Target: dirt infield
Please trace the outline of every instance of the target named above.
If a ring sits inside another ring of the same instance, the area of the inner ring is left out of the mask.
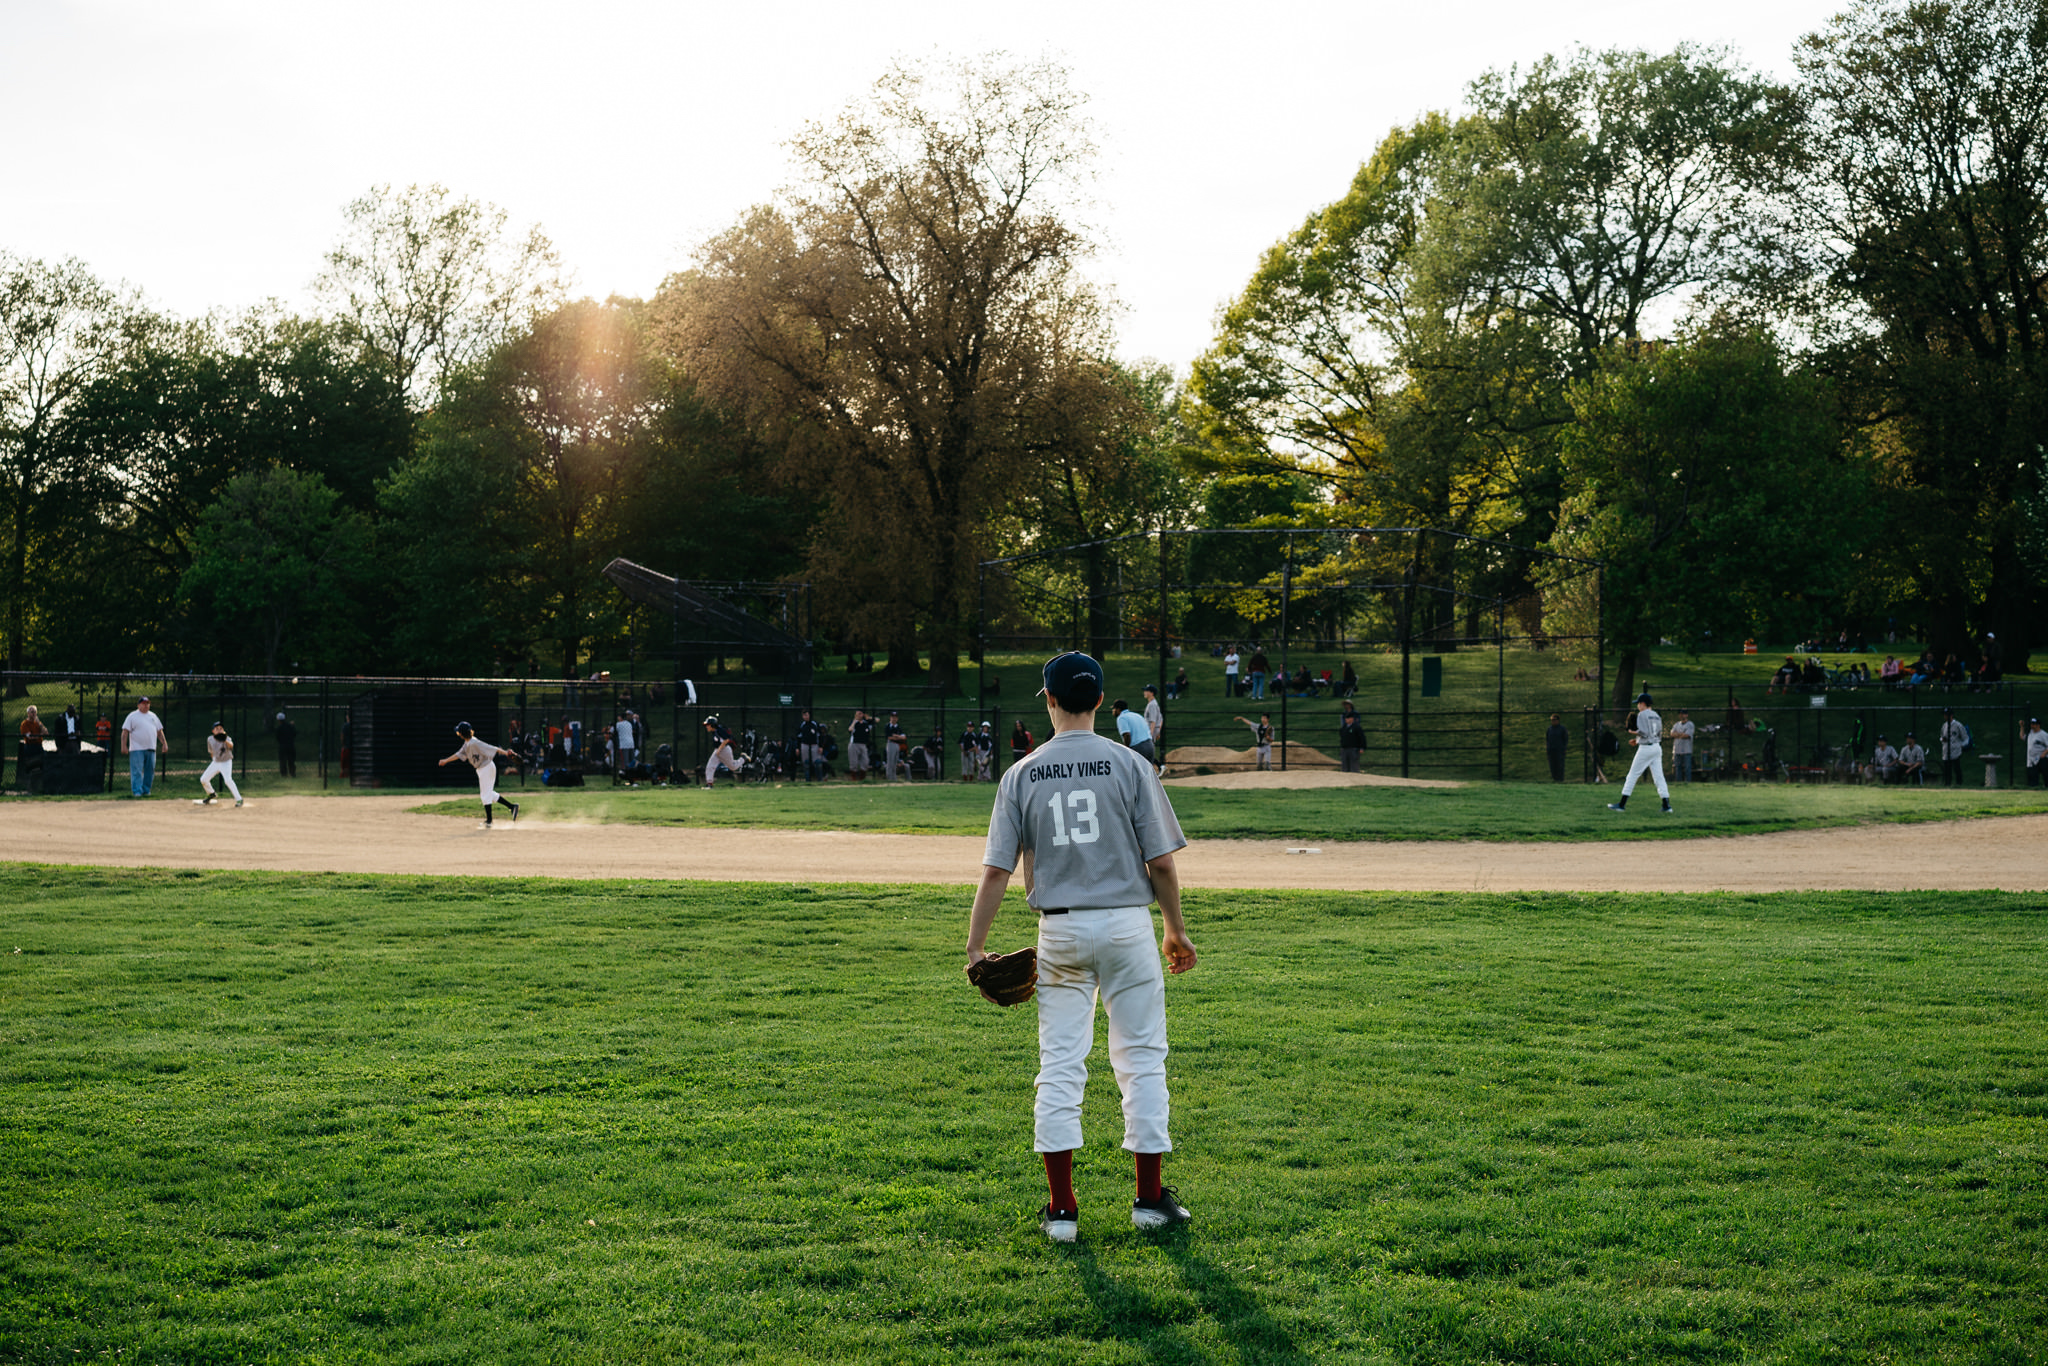
[[[982,840],[973,837],[502,822],[488,833],[469,820],[411,813],[421,797],[305,796],[199,808],[184,800],[81,802],[10,801],[0,808],[10,861],[88,865],[585,878],[685,878],[711,880],[969,883],[978,876]],[[1183,881],[1191,888],[1279,888],[1478,891],[1835,890],[1981,889],[2048,892],[2048,815],[1803,831],[1767,835],[1615,844],[1327,843],[1314,853],[1292,853],[1283,841],[1200,841],[1182,854]]]

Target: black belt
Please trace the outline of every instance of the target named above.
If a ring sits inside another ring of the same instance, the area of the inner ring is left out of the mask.
[[[1042,908],[1037,912],[1042,916],[1064,915],[1069,913],[1070,908]]]

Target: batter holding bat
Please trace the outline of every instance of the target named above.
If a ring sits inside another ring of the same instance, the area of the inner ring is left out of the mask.
[[[1196,966],[1196,953],[1183,923],[1174,853],[1187,844],[1164,790],[1143,758],[1093,730],[1104,693],[1101,665],[1084,653],[1057,655],[1043,667],[1043,691],[1053,734],[1001,776],[966,944],[969,978],[999,1005],[1037,997],[1040,1059],[1034,1115],[1034,1147],[1042,1156],[1050,1194],[1039,1225],[1054,1242],[1072,1243],[1078,1235],[1078,1205],[1072,1173],[1074,1151],[1082,1145],[1081,1111],[1098,998],[1108,1015],[1109,1057],[1122,1095],[1126,1149],[1134,1154],[1137,1187],[1130,1217],[1141,1231],[1185,1223],[1191,1214],[1161,1182],[1162,1157],[1169,1151],[1163,952],[1176,975]],[[983,948],[1014,871],[1026,859],[1027,902],[1039,916],[1034,978],[1032,949],[992,959]],[[1155,951],[1149,907],[1157,899],[1165,931]]]

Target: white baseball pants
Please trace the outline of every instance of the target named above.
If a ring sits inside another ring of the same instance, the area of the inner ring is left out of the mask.
[[[1041,1069],[1036,1079],[1034,1147],[1038,1152],[1059,1152],[1083,1147],[1081,1112],[1098,998],[1108,1015],[1109,1056],[1122,1097],[1125,1126],[1124,1149],[1140,1154],[1171,1151],[1165,1064],[1167,1053],[1163,972],[1149,906],[1078,911],[1040,918],[1038,942],[1038,1000]]]
[[[706,763],[704,774],[704,780],[707,787],[714,783],[717,771],[722,766],[737,777],[742,770],[734,760],[733,753],[729,744],[722,744],[715,749]]]
[[[1651,775],[1660,798],[1668,801],[1669,792],[1662,766],[1662,753],[1660,744],[1640,744],[1636,746],[1630,769],[1622,785],[1622,795],[1625,799],[1631,794],[1640,776],[1647,770]]]
[[[498,768],[493,760],[477,767],[475,771],[479,784],[481,802],[486,806],[494,804],[498,798],[495,782]]]
[[[232,760],[212,762],[203,772],[200,780],[209,797],[214,791],[213,780],[217,775],[222,779],[228,792],[235,800],[241,801],[241,795],[232,775]]]

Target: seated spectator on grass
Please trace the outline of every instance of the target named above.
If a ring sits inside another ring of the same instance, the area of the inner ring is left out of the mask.
[[[1819,692],[1825,690],[1827,683],[1826,675],[1818,656],[1810,656],[1800,672],[1799,685],[1801,690],[1807,692]]]
[[[1903,671],[1903,666],[1896,656],[1888,654],[1881,668],[1879,677],[1881,685],[1888,688],[1896,686]]]
[[[1903,784],[1924,785],[1925,750],[1918,744],[1913,732],[1906,732],[1905,742],[1898,752],[1899,764],[1899,782]]]
[[[1790,692],[1799,679],[1800,669],[1793,656],[1787,656],[1780,668],[1775,672],[1767,689],[1767,693]]]

